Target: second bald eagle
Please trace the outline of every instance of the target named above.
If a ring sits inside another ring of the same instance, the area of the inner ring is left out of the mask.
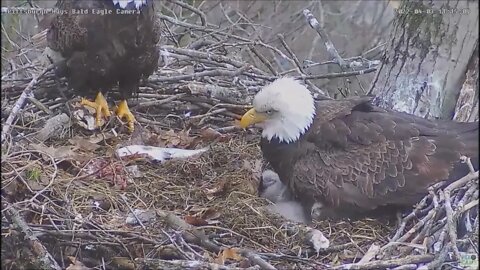
[[[83,98],[81,104],[95,108],[96,112],[97,126],[102,118],[111,114],[104,96],[111,88],[118,86],[121,100],[115,113],[120,117],[126,119],[130,130],[134,129],[135,118],[129,109],[126,100],[134,93],[138,91],[141,78],[146,78],[154,72],[158,65],[159,52],[156,46],[160,37],[160,33],[155,13],[153,0],[58,0],[55,7],[61,12],[55,14],[49,19],[50,23],[47,32],[48,47],[52,50],[61,54],[63,61],[56,63],[58,76],[67,77],[68,85],[81,95],[86,96],[97,93],[94,103]]]
[[[315,101],[310,92],[304,85],[291,78],[281,78],[262,89],[254,98],[253,107],[241,119],[242,128],[257,123],[262,129],[261,148],[264,156],[283,182],[306,209],[310,209],[317,202],[340,216],[348,216],[376,209],[382,206],[412,206],[426,194],[429,186],[443,180],[455,180],[469,172],[467,165],[460,162],[460,157],[464,155],[472,158],[473,164],[478,164],[478,123],[461,123],[452,121],[428,120],[408,114],[380,108],[371,104],[371,97],[355,97],[342,100],[327,100]]]

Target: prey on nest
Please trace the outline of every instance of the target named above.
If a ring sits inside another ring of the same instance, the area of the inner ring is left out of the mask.
[[[133,132],[135,119],[127,104],[127,99],[139,90],[140,79],[149,77],[157,68],[159,55],[156,45],[160,37],[160,33],[152,0],[58,0],[55,7],[60,10],[68,12],[53,14],[48,18],[48,28],[45,32],[48,46],[51,50],[61,55],[62,60],[55,63],[56,67],[56,74],[61,77],[66,77],[69,87],[81,96],[89,96],[96,93],[96,99],[92,101],[83,98],[80,104],[92,107],[96,110],[96,125],[100,127],[101,119],[111,115],[105,96],[107,92],[117,85],[121,100],[115,111],[118,117],[126,120],[129,130]],[[107,14],[98,15],[98,11],[109,10]],[[82,14],[71,12],[84,10],[89,12]]]
[[[341,100],[325,100],[315,101],[309,90],[301,83],[291,78],[281,78],[262,89],[254,98],[253,107],[242,118],[240,123],[243,128],[255,124],[262,128],[261,149],[265,158],[296,201],[300,202],[310,220],[312,206],[317,203],[322,206],[322,217],[354,217],[393,207],[411,207],[428,193],[428,187],[443,180],[453,181],[469,173],[469,167],[460,161],[461,156],[470,157],[478,170],[478,123],[464,123],[442,120],[428,120],[405,113],[379,108],[371,103],[373,97],[354,97]]]

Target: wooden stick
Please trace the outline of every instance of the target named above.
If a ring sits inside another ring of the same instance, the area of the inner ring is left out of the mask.
[[[33,77],[22,93],[21,95],[16,102],[2,129],[1,136],[1,140],[2,144],[11,127],[15,118],[25,104],[29,96],[31,96],[34,87],[38,82],[39,79],[52,69],[53,69],[53,65],[51,65],[46,68],[38,75]],[[2,8],[2,14],[3,12],[3,6]]]

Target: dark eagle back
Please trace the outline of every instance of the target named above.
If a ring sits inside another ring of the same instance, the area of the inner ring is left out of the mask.
[[[284,183],[288,185],[299,200],[308,208],[316,201],[333,208],[350,212],[369,211],[385,205],[399,205],[412,206],[426,194],[428,186],[443,180],[454,180],[468,173],[468,165],[460,163],[460,156],[465,155],[471,157],[474,164],[478,164],[478,123],[462,123],[450,121],[428,120],[404,113],[379,108],[372,105],[369,97],[359,97],[342,100],[326,100],[317,102],[317,115],[311,128],[297,142],[288,144],[263,139],[261,144],[264,155]]]
[[[58,75],[66,77],[70,86],[82,94],[99,90],[106,91],[118,84],[121,95],[126,98],[138,90],[140,79],[149,76],[157,69],[159,54],[156,46],[160,37],[159,27],[156,18],[154,6],[154,1],[147,1],[137,9],[135,2],[140,0],[123,1],[105,0],[59,0],[55,7],[66,13],[57,15],[53,19],[47,34],[48,46],[53,50],[61,53],[66,60],[58,65]],[[128,3],[127,7],[121,8],[118,2]]]

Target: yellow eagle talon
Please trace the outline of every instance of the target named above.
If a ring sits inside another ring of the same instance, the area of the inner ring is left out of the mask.
[[[122,121],[124,118],[127,123],[129,131],[132,132],[134,131],[134,124],[136,120],[134,116],[131,112],[129,108],[126,100],[122,100],[118,105],[116,110],[116,114]]]

